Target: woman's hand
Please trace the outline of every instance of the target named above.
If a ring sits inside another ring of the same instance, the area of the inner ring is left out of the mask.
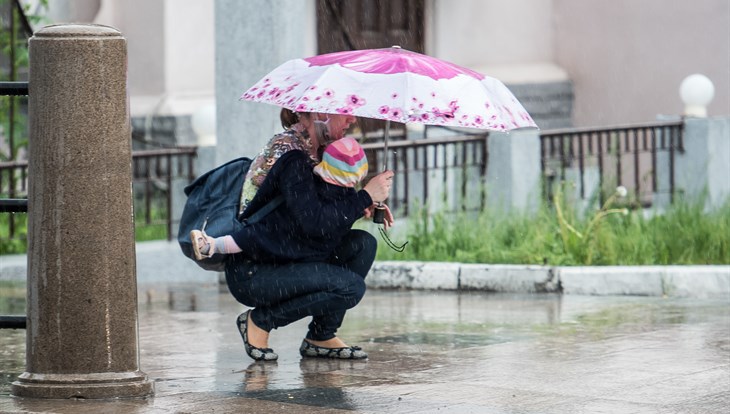
[[[384,223],[383,223],[385,230],[387,230],[394,225],[394,217],[389,207],[385,204],[381,203],[377,208],[385,208],[385,212]],[[367,218],[372,218],[374,214],[374,210],[377,206],[374,204],[366,209],[365,208],[364,215]]]
[[[379,174],[374,177],[367,183],[363,189],[369,194],[374,203],[381,203],[387,199],[389,195],[392,184],[392,179],[394,175],[393,171],[386,171]]]

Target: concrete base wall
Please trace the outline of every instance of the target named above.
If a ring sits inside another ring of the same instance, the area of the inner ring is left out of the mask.
[[[607,267],[564,267],[557,270],[564,294],[595,295],[621,295],[710,298],[730,297],[730,266],[611,266]]]
[[[708,298],[730,298],[730,265],[706,266],[648,266],[558,267],[523,265],[471,264],[436,262],[382,261],[375,263],[366,280],[368,287],[374,289],[453,290],[473,290],[508,293],[538,293],[561,292],[567,295],[590,295],[607,296],[612,295]],[[221,274],[203,270],[182,255],[176,242],[153,241],[137,243],[137,282],[141,290],[156,285],[187,284],[218,284],[221,280]],[[0,282],[24,283],[26,271],[26,255],[2,256],[0,263]]]

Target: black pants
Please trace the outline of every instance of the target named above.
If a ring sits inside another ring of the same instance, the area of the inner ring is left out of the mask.
[[[277,265],[256,263],[249,260],[235,261],[229,264],[226,269],[226,279],[231,294],[242,304],[255,308],[251,313],[252,320],[259,327],[267,331],[284,326],[308,316],[313,316],[306,338],[316,340],[327,340],[335,337],[337,329],[341,326],[347,309],[354,307],[363,297],[366,289],[364,280],[373,263],[378,243],[371,234],[361,230],[351,230],[329,260],[324,262],[293,263]]]

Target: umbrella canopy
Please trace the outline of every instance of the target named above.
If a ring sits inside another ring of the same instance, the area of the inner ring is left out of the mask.
[[[505,131],[525,127],[537,127],[531,117],[509,90],[499,81],[458,65],[394,46],[390,48],[338,52],[285,62],[243,93],[240,99],[273,104],[298,112],[313,112],[350,115],[404,123],[415,123]]]

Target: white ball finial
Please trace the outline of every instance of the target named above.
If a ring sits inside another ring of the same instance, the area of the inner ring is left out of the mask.
[[[692,117],[707,117],[707,105],[711,102],[714,97],[715,88],[712,82],[707,76],[700,74],[692,74],[684,79],[680,85],[679,91],[680,97],[685,105],[684,115]]]
[[[193,113],[191,119],[191,125],[198,137],[198,146],[212,146],[216,145],[216,107],[215,103],[209,103],[202,106]]]

